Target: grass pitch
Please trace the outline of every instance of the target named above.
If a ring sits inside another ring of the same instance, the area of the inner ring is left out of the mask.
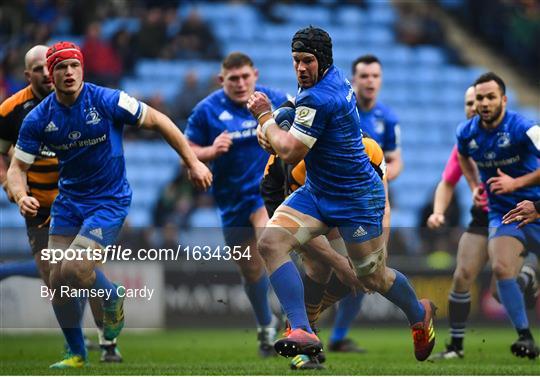
[[[5,375],[296,375],[514,375],[540,375],[540,360],[518,359],[509,352],[509,345],[517,338],[511,329],[499,329],[489,328],[469,329],[465,340],[466,352],[464,359],[421,363],[416,361],[413,354],[411,336],[407,328],[376,328],[354,329],[350,335],[369,351],[365,354],[327,354],[326,369],[321,371],[290,371],[289,360],[281,357],[263,360],[257,357],[255,330],[236,330],[194,329],[137,333],[123,333],[119,345],[125,361],[119,365],[103,364],[99,362],[99,353],[94,351],[89,354],[90,364],[85,369],[61,371],[48,369],[48,365],[61,359],[63,340],[59,334],[15,335],[0,334],[0,374]],[[447,334],[447,330],[438,328],[436,351],[442,350]],[[328,331],[322,331],[322,339],[328,339]]]

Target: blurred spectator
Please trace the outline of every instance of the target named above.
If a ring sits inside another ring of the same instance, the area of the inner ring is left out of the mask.
[[[25,12],[24,0],[11,1],[11,4],[3,4],[0,13],[0,46],[7,44],[12,39],[18,39],[21,37],[17,34],[21,33],[25,25],[27,16]]]
[[[134,228],[130,223],[128,218],[124,223],[121,230],[116,243],[124,248],[129,248],[133,250],[138,250],[142,248],[148,249],[152,243],[151,242],[151,237],[152,229],[145,228],[145,229]]]
[[[208,193],[199,193],[196,199],[196,202],[194,208],[191,213],[189,219],[189,226],[193,228],[205,228],[212,227],[216,230],[221,227],[221,220],[218,214],[214,200],[212,195]]]
[[[136,42],[137,50],[140,56],[146,58],[160,58],[161,52],[167,41],[167,26],[164,19],[163,10],[156,7],[154,7],[145,12],[141,27],[136,37]]]
[[[201,18],[199,14],[196,10],[192,10],[181,25],[180,30],[174,41],[177,58],[194,59],[221,60],[222,56],[219,45],[211,29]]]
[[[265,17],[266,21],[276,24],[282,24],[286,22],[285,15],[279,14],[276,10],[276,6],[278,2],[270,0],[260,0],[255,3],[255,5],[260,13]]]
[[[122,63],[118,54],[107,41],[101,39],[101,27],[99,23],[94,22],[89,25],[85,36],[85,40],[82,49],[84,56],[85,73],[87,81],[100,85],[111,87],[116,87],[123,73]]]
[[[398,5],[400,15],[397,19],[395,27],[396,38],[402,43],[412,46],[424,44],[435,45],[444,45],[444,32],[439,22],[430,12],[430,8],[429,4],[419,2],[415,3],[407,2],[400,2]]]
[[[188,180],[186,169],[181,169],[173,181],[166,185],[160,195],[153,212],[153,222],[155,227],[161,227],[168,223],[172,223],[181,228],[187,228],[189,223],[189,218],[194,208],[195,200],[197,193]]]
[[[538,48],[538,42],[540,38],[540,2],[532,0],[520,0],[518,6],[513,9],[508,16],[507,24],[509,29],[509,33],[505,33],[504,38],[506,50],[510,53],[515,60],[520,62],[526,67],[531,70],[536,70],[537,74],[540,66],[540,48]]]
[[[18,91],[27,85],[24,75],[24,58],[25,50],[20,48],[11,48],[7,50],[2,63],[2,67],[3,75],[8,96]]]
[[[0,64],[0,103],[2,102],[9,97],[9,93],[10,93],[9,87],[5,77],[3,68]]]
[[[161,94],[157,93],[151,97],[146,100],[147,104],[165,114],[170,115],[170,111],[166,102]]]
[[[113,36],[111,40],[111,45],[114,50],[119,57],[125,74],[130,75],[133,71],[136,59],[136,50],[132,35],[128,31],[124,29],[119,29]]]
[[[167,248],[175,250],[177,249],[180,243],[179,236],[179,230],[177,225],[173,222],[167,222],[161,229],[161,244],[158,246],[161,248]]]
[[[150,140],[157,140],[161,139],[160,135],[150,130],[144,128],[136,127],[126,127],[124,130],[124,138],[127,140],[139,139]],[[135,93],[129,93],[132,95],[144,101],[145,103],[153,108],[158,110],[166,115],[170,116],[170,111],[168,107],[161,94],[157,93],[151,97],[147,98],[141,98]]]
[[[36,22],[40,24],[52,24],[56,19],[58,15],[57,5],[55,1],[49,0],[35,0],[31,1],[26,1],[26,9],[28,16],[30,16],[31,20]]]
[[[493,48],[494,52],[511,59],[518,65],[527,70],[526,74],[531,82],[538,82],[540,78],[540,50],[537,45],[540,38],[540,1],[536,0],[463,0],[456,4],[446,5],[448,9],[473,35],[481,38]]]
[[[196,104],[208,94],[207,90],[201,85],[196,71],[189,71],[184,78],[183,86],[174,102],[174,111],[172,115],[181,129],[184,129],[186,121]]]

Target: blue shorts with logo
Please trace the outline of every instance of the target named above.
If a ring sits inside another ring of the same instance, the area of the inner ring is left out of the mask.
[[[55,200],[51,209],[51,222],[49,234],[54,235],[74,236],[78,234],[95,241],[102,246],[105,247],[114,243],[120,231],[128,212],[131,201],[131,198],[120,199],[116,201],[105,200],[84,202],[76,201],[59,194]]]
[[[382,226],[385,204],[385,193],[383,185],[381,181],[380,184],[367,188],[364,192],[346,197],[340,196],[331,197],[327,195],[315,194],[308,189],[305,185],[295,191],[285,200],[284,204],[301,212],[317,219],[331,227],[338,227],[341,235],[346,242],[359,243],[364,242],[377,237],[381,235],[383,230]]]
[[[250,216],[261,207],[264,207],[264,203],[262,197],[259,195],[252,195],[245,199],[238,205],[236,205],[234,211],[221,211],[221,218],[224,237],[227,245],[232,247],[235,246],[242,245],[247,241],[255,237],[255,232],[252,224],[250,220]]]
[[[538,220],[532,223],[526,225],[521,228],[516,227],[518,223],[502,224],[502,215],[498,215],[490,213],[489,230],[489,239],[506,236],[515,238],[523,244],[526,251],[535,253],[535,254],[540,255],[540,221]]]

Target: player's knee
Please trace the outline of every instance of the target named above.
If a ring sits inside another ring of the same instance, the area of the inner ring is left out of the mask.
[[[44,261],[38,261],[37,264],[38,270],[43,281],[44,281],[45,285],[50,286],[50,266],[48,262]]]
[[[392,284],[390,276],[385,266],[381,265],[373,273],[364,276],[360,278],[363,284],[368,290],[383,293],[389,290]]]
[[[356,272],[358,277],[366,277],[371,279],[372,275],[379,275],[385,272],[385,249],[383,245],[380,248],[376,250],[369,254],[359,258],[351,258],[351,262]]]
[[[470,284],[475,278],[474,274],[470,270],[466,268],[461,267],[456,269],[453,275],[453,279],[456,283],[457,284],[461,286]]]
[[[61,273],[62,279],[68,283],[69,285],[77,287],[83,285],[91,277],[93,270],[85,263],[78,263],[74,261],[74,262],[63,263]]]
[[[276,251],[276,241],[271,239],[273,238],[265,230],[261,236],[258,241],[257,244],[257,249],[259,253],[264,260],[269,260]]]
[[[504,262],[500,260],[496,260],[492,262],[492,271],[494,275],[497,280],[513,278],[513,270],[509,264]]]

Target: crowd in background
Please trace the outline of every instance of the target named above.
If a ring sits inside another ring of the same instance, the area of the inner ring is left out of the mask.
[[[500,56],[504,56],[512,63],[525,70],[531,82],[537,82],[540,78],[540,50],[537,45],[540,38],[540,0],[453,0],[442,2],[447,3],[447,9],[465,26],[475,35],[481,37],[486,44],[494,49]]]

